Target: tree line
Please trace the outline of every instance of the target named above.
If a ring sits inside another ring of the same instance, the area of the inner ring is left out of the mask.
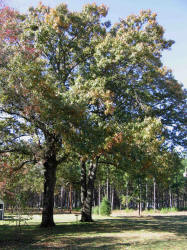
[[[186,210],[187,206],[187,182],[183,176],[183,172],[185,167],[186,161],[183,161],[178,171],[177,171],[172,179],[168,178],[164,182],[158,178],[132,178],[124,171],[120,171],[115,177],[112,168],[108,169],[105,165],[99,167],[93,191],[93,207],[100,207],[103,199],[107,198],[110,203],[111,210],[116,209],[126,209],[127,212],[130,209],[139,209],[140,215],[142,210],[161,210],[165,208],[182,210]],[[23,211],[28,208],[36,212],[41,212],[43,205],[43,174],[38,175],[38,170],[34,171],[31,168],[24,177],[21,171],[19,178],[12,179],[4,193],[4,198],[6,201],[6,209],[14,211],[17,209],[17,198],[21,197]],[[68,176],[63,173],[58,174],[54,197],[54,207],[59,212],[66,211],[70,213],[73,211],[79,211],[81,207],[81,187],[79,181],[81,176],[77,173],[73,176],[72,172]],[[103,174],[99,173],[102,167]],[[7,189],[10,193],[6,194]]]

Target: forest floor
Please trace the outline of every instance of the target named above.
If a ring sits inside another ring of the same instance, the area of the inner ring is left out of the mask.
[[[23,220],[20,227],[16,224],[12,215],[5,215],[5,220],[0,222],[0,249],[20,250],[29,249],[37,250],[44,249],[52,249],[79,250],[83,249],[87,250],[98,249],[114,250],[112,249],[145,250],[187,250],[187,212],[177,212],[165,214],[145,214],[141,217],[137,217],[137,212],[133,214],[126,214],[122,211],[114,211],[111,217],[94,216],[95,223],[81,223],[77,220],[81,217],[74,214],[65,214],[55,215],[56,227],[48,229],[42,229],[38,226],[41,220],[41,215],[34,215],[31,220]]]

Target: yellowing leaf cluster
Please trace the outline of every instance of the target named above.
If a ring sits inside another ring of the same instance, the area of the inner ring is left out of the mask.
[[[66,21],[62,21],[62,20],[58,13],[56,9],[51,8],[49,13],[46,13],[45,16],[45,23],[53,27],[54,30],[56,30],[56,32],[60,32],[60,30],[61,28],[65,30],[68,29],[68,28],[70,24]]]

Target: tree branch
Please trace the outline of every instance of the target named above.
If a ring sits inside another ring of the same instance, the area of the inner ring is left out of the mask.
[[[20,165],[14,168],[13,167],[13,171],[17,171],[21,169],[25,164],[29,163],[33,163],[34,164],[38,162],[35,160],[28,160],[23,162],[20,164]]]
[[[69,156],[69,154],[65,154],[64,156],[60,158],[57,162],[57,164],[59,164],[65,161],[66,161]]]
[[[116,166],[117,165],[113,162],[105,161],[98,161],[98,164],[101,164],[99,163],[103,164]]]

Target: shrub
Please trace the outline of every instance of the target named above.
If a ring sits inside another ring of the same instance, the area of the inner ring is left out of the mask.
[[[172,212],[176,212],[179,210],[177,208],[173,207],[171,208],[163,208],[161,209],[161,213],[167,213]]]
[[[111,207],[110,203],[106,197],[104,197],[101,203],[100,212],[101,215],[104,215],[109,216],[111,213]]]
[[[99,208],[100,207],[97,206],[93,207],[93,214],[99,215]]]
[[[152,214],[160,212],[156,209],[157,210],[155,210],[151,208],[152,209],[146,209],[144,212],[148,214]]]
[[[179,210],[175,207],[173,207],[169,209],[169,212],[177,212]]]
[[[124,210],[125,213],[131,213],[135,211],[134,209],[126,208]]]
[[[162,213],[168,213],[168,208],[163,208],[159,211]]]

